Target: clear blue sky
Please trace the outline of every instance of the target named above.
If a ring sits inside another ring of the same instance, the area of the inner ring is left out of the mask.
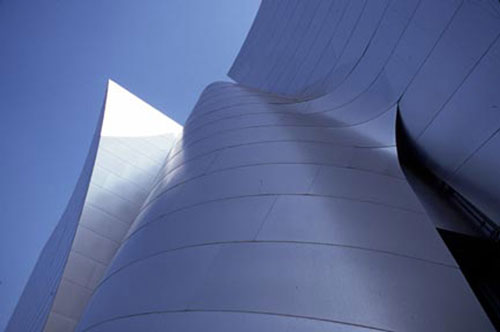
[[[39,253],[63,211],[81,170],[103,100],[107,78],[111,78],[135,94],[182,124],[188,115],[202,89],[213,80],[228,80],[226,74],[244,39],[258,8],[260,0],[84,0],[0,0],[0,272],[0,331],[4,327],[30,274]]]

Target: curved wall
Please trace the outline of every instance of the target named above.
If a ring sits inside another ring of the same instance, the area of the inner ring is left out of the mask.
[[[83,169],[67,206],[62,216],[40,254],[40,255],[7,326],[5,332],[27,331],[37,332],[43,330],[55,298],[56,293],[62,279],[63,273],[78,226],[88,189],[98,148],[104,111],[103,107]]]
[[[395,146],[395,119],[398,104],[405,125],[418,117],[423,107],[433,108],[436,94],[452,100],[460,95],[456,86],[466,86],[486,61],[495,66],[494,47],[499,29],[496,1],[415,0],[399,1],[281,1],[263,1],[256,20],[229,74],[240,84],[216,83],[206,88],[187,122],[182,139],[174,147],[152,191],[102,281],[98,285],[77,331],[131,331],[139,329],[154,331],[217,331],[229,329],[236,331],[274,330],[405,331],[490,331],[494,330],[400,169]],[[442,175],[434,160],[447,159],[448,153],[441,154],[423,144],[421,148],[429,153],[427,163]],[[468,142],[481,142],[481,121],[471,121]],[[496,182],[483,184],[480,179],[474,182],[484,192],[499,190]],[[469,89],[469,105],[481,105],[480,96]],[[432,143],[444,153],[449,143],[438,137]],[[459,126],[463,113],[455,111],[449,120]],[[487,92],[495,79],[478,78]],[[486,203],[480,196],[464,189],[464,196]],[[494,166],[499,158],[491,154],[484,157]],[[469,150],[456,144],[456,150],[466,156]],[[463,68],[451,75],[446,68]],[[414,129],[409,128],[411,138],[418,140]],[[496,121],[487,124],[495,132]],[[485,204],[493,210],[500,205]]]
[[[96,286],[103,276],[120,245],[130,226],[135,219],[150,190],[161,167],[176,138],[182,132],[182,127],[114,82],[109,80],[102,129],[100,133],[100,140],[87,195],[62,276],[44,331],[51,332],[65,332],[74,330],[86,305]]]
[[[309,103],[295,103],[229,83],[217,83],[208,87],[201,97],[186,125],[183,138],[176,144],[153,191],[103,280],[97,288],[78,329],[82,331],[131,331],[137,328],[152,331],[217,331],[231,324],[232,331],[307,329],[351,331],[380,330],[420,331],[425,330],[492,330],[491,325],[405,179],[399,167],[394,143],[395,107],[367,122],[364,109],[351,110],[351,123],[312,112]]]
[[[43,250],[8,326],[6,331],[36,331],[59,332],[73,331],[95,287],[100,280],[147,197],[162,165],[176,138],[182,131],[182,127],[111,80],[108,84],[105,104],[82,172],[65,212]]]
[[[323,96],[313,103],[337,114],[363,103],[367,113],[374,114],[391,104],[399,103],[403,122],[411,138],[424,156],[426,165],[440,177],[500,225],[500,158],[497,152],[500,148],[500,96],[497,91],[500,84],[500,4],[495,0],[462,1],[448,0],[362,1],[326,1],[316,0],[305,3],[300,1],[264,1],[239,55],[229,73],[232,78],[244,85],[289,97],[303,100]]]

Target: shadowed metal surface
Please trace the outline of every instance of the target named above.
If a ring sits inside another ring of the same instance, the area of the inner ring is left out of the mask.
[[[257,329],[284,331],[290,326],[300,329],[301,323],[335,330],[339,324],[347,331],[374,330],[448,330],[492,329],[486,317],[399,168],[394,138],[396,108],[392,104],[378,116],[366,121],[364,107],[350,108],[350,123],[311,109],[311,102],[296,103],[230,83],[215,83],[205,90],[185,127],[183,138],[175,145],[154,188],[102,282],[98,286],[80,326],[82,331],[125,330],[137,323],[150,330],[174,330],[191,329],[218,330],[225,320],[231,321],[234,330]]]
[[[114,256],[131,224],[137,215],[149,192],[157,174],[176,138],[182,132],[182,127],[114,82],[109,81],[103,124],[100,134],[100,142],[87,196],[59,287],[44,330],[48,332],[61,332],[74,330],[87,303],[94,290]]]
[[[409,131],[413,140],[427,113],[438,105],[438,94],[453,100],[454,92],[487,58],[494,62],[494,47],[500,26],[492,1],[295,1],[263,1],[254,24],[229,74],[240,84],[216,82],[205,89],[187,122],[182,139],[177,142],[119,252],[93,296],[78,331],[131,331],[138,328],[155,331],[199,330],[218,331],[231,324],[231,330],[320,330],[449,331],[494,330],[399,167],[395,142],[395,121],[398,102],[404,123],[419,119]],[[422,144],[421,148],[429,153],[428,163],[449,156],[441,136],[428,144],[443,147],[437,152]],[[460,112],[451,114],[450,131],[459,130]],[[466,139],[471,143],[481,130],[477,126]],[[464,68],[448,76],[446,68]],[[464,157],[469,150],[455,146]],[[490,183],[483,190],[499,190]],[[440,124],[433,120],[429,128]],[[470,91],[475,100],[481,97]]]
[[[498,183],[499,155],[495,154],[500,118],[497,108],[500,61],[498,54],[500,27],[499,4],[495,1],[420,0],[388,1],[265,0],[229,74],[238,84],[217,82],[206,87],[186,124],[182,138],[175,144],[112,262],[95,289],[77,331],[193,331],[248,330],[297,331],[301,330],[378,331],[494,331],[492,326],[400,168],[395,141],[396,112],[399,106],[401,118],[410,138],[424,156],[424,163],[493,219],[499,221]],[[446,226],[454,230],[453,221]]]
[[[500,224],[500,159],[497,152],[500,148],[500,96],[497,91],[500,84],[500,8],[497,0],[462,1],[452,0],[428,1],[361,1],[310,1],[304,11],[302,2],[278,1],[264,1],[256,18],[255,23],[229,74],[235,80],[248,86],[294,98],[307,99],[324,96],[313,102],[315,111],[342,113],[342,118],[350,118],[350,107],[365,107],[365,114],[378,115],[381,106],[399,102],[403,122],[411,138],[423,155],[425,164],[493,220]],[[291,27],[296,12],[305,26],[294,31]]]
[[[65,266],[78,225],[84,204],[92,174],[100,138],[100,134],[104,112],[104,105],[95,131],[83,169],[67,206],[56,227],[44,247],[33,270],[6,328],[5,332],[30,331],[42,331],[45,325],[55,298],[56,293],[62,278]]]
[[[146,198],[157,175],[176,137],[182,130],[181,126],[113,82],[109,80],[103,112],[103,119],[99,122],[84,169],[67,209],[47,243],[8,327],[6,331],[36,331],[61,332],[74,330],[82,312],[94,290],[116,252],[122,240]]]

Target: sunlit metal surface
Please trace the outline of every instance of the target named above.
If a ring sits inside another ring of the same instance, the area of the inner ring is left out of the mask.
[[[183,131],[181,126],[112,81],[109,81],[101,138],[86,200],[62,279],[45,330],[46,332],[69,331],[74,329],[91,295],[119,247],[122,240],[149,193],[159,169],[163,163],[175,139]]]
[[[305,329],[419,331],[490,331],[494,329],[399,168],[395,144],[395,121],[398,102],[405,125],[415,121],[409,132],[415,140],[414,129],[440,125],[425,115],[462,94],[460,89],[487,60],[495,62],[494,47],[500,28],[497,10],[489,1],[263,1],[255,22],[229,74],[240,84],[214,83],[205,90],[185,126],[184,136],[175,146],[148,201],[143,206],[120,251],[98,287],[79,326],[79,331],[131,331],[138,327],[153,331],[219,331],[230,322],[232,331]],[[428,142],[444,154],[422,145],[431,157],[447,159],[450,144],[466,159],[470,150],[438,137]],[[480,145],[478,126],[463,138]],[[457,112],[448,121],[452,133],[454,120],[461,135],[458,119],[466,113]],[[495,87],[493,76],[479,80],[486,90]],[[484,102],[479,93],[469,90],[469,95],[480,107]],[[497,121],[488,121],[492,131],[499,127]],[[499,190],[492,182],[485,190]]]
[[[153,185],[155,178],[175,139],[182,132],[182,127],[178,124],[112,81],[109,81],[104,110],[102,128],[98,128],[88,160],[67,212],[58,225],[47,245],[30,280],[33,286],[27,288],[24,302],[35,306],[33,314],[25,308],[17,310],[19,313],[8,327],[8,331],[42,331],[44,326],[46,332],[73,331],[95,287],[101,278]],[[45,279],[50,279],[50,284],[45,291]],[[40,273],[46,274],[48,278],[41,278]],[[39,294],[50,291],[50,295]]]
[[[5,332],[13,332],[24,331],[37,332],[43,330],[60,284],[71,247],[78,225],[88,190],[99,143],[104,111],[103,107],[82,172],[66,208],[62,216],[41,252],[37,262],[19,300],[6,328]]]
[[[312,101],[311,109],[334,112],[349,122],[352,108],[363,107],[367,115],[375,116],[391,105],[399,102],[403,122],[412,138],[425,157],[426,165],[500,225],[500,159],[500,95],[497,90],[500,85],[500,6],[497,0],[460,1],[450,0],[358,1],[263,1],[254,25],[230,72],[230,76],[239,82],[252,87],[294,98],[308,99],[320,96],[324,97]]]
[[[109,265],[102,278],[88,279],[94,292],[76,330],[80,331],[422,331],[493,331],[494,329],[400,168],[396,146],[396,116],[398,108],[407,134],[424,156],[423,162],[493,220],[500,221],[498,135],[500,124],[498,106],[500,13],[497,1],[415,0],[396,1],[340,0],[264,0],[247,38],[229,74],[237,83],[218,82],[206,87],[165,163],[157,163],[155,183],[139,197],[132,214],[129,203],[117,206],[115,212],[134,217],[126,222],[132,226],[120,234],[120,251],[91,248],[88,255]],[[443,223],[453,230],[453,220]],[[76,279],[84,276],[75,269]]]

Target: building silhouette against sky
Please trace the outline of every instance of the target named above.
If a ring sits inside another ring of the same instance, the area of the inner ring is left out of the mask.
[[[228,74],[236,83],[216,82],[205,88],[172,149],[171,141],[180,128],[168,121],[160,138],[109,138],[98,132],[71,203],[43,252],[6,331],[168,331],[494,331],[499,325],[498,244],[500,212],[500,5],[497,1],[413,0],[398,1],[328,0],[304,1],[264,0],[239,54]],[[146,165],[143,171],[123,168],[133,164]],[[128,146],[138,154],[131,155],[122,148]]]

